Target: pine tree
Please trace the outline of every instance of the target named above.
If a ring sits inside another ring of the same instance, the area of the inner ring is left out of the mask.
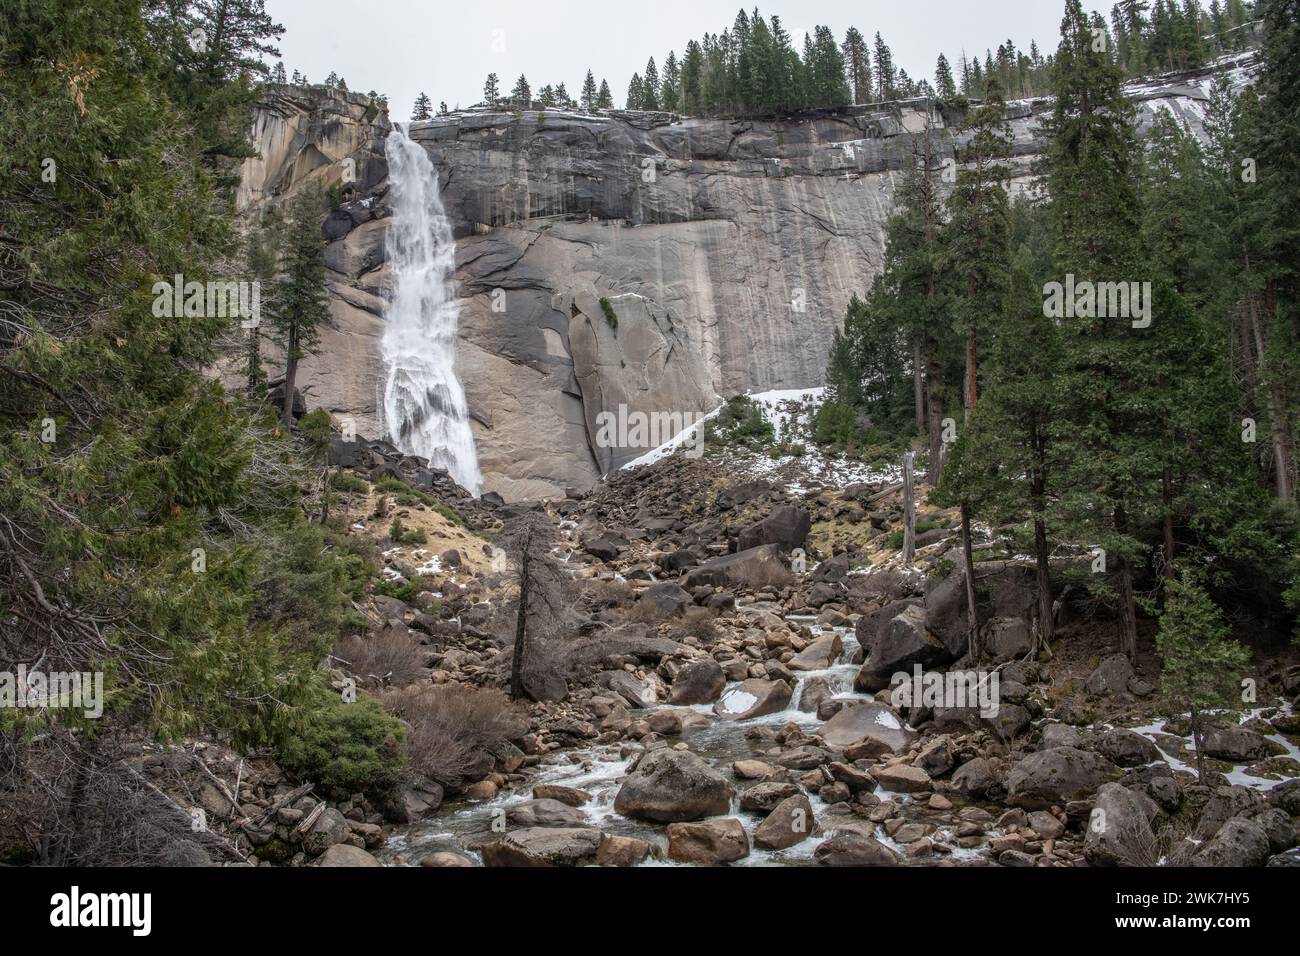
[[[660,109],[661,84],[654,58],[650,57],[647,64],[645,74],[642,81],[642,92],[640,108],[649,111],[654,111]]]
[[[945,99],[952,99],[956,97],[957,91],[950,64],[944,55],[940,54],[937,61],[935,77],[935,88],[939,97]]]
[[[319,343],[319,329],[329,318],[328,299],[325,288],[324,242],[321,229],[323,200],[319,189],[305,189],[292,201],[289,221],[284,237],[283,270],[271,296],[271,322],[280,337],[285,353],[282,420],[286,428],[293,425],[293,402],[298,366],[302,358],[315,353]]]
[[[286,70],[283,61],[278,61],[272,75],[272,82],[282,85],[286,84]]]
[[[1134,329],[1124,317],[1065,318],[1067,369],[1058,382],[1071,401],[1074,448],[1069,493],[1078,536],[1101,546],[1109,584],[1112,570],[1120,612],[1120,648],[1132,661],[1136,656],[1135,563],[1143,550],[1134,529],[1158,508],[1150,436],[1148,352],[1158,340],[1150,329]],[[1131,107],[1121,91],[1121,71],[1108,54],[1094,49],[1091,23],[1078,0],[1067,0],[1055,73],[1056,105],[1048,123],[1047,177],[1055,233],[1056,281],[1127,283],[1141,275],[1136,239],[1139,235],[1136,158],[1138,154]]]
[[[440,101],[438,111],[438,116],[444,116],[449,115],[450,111],[448,104],[444,101]]]
[[[413,107],[411,116],[412,120],[417,121],[429,120],[431,113],[431,101],[425,92],[421,92],[418,96]]]
[[[671,51],[666,59],[660,97],[660,105],[663,110],[670,112],[679,112],[681,107],[681,69],[674,51]]]
[[[853,104],[863,104],[871,102],[872,90],[870,55],[863,35],[854,27],[850,27],[846,32],[842,53],[845,62]]]
[[[584,112],[589,112],[596,108],[599,95],[597,86],[592,71],[589,69],[586,74],[581,90],[580,97],[580,105]]]
[[[487,76],[484,87],[484,101],[487,106],[492,107],[496,106],[500,100],[499,79],[497,73],[493,72]]]
[[[601,110],[606,110],[613,109],[613,103],[611,91],[606,80],[602,79],[596,103],[596,107]]]
[[[682,64],[681,95],[681,113],[692,116],[701,115],[704,111],[703,88],[705,61],[702,45],[697,41],[692,40],[686,46]]]
[[[629,110],[642,110],[644,101],[644,87],[642,79],[639,73],[634,73],[628,85],[625,108]]]
[[[521,74],[511,92],[510,99],[516,109],[526,110],[530,108],[532,101],[532,96],[531,89],[525,76]]]
[[[1157,648],[1162,660],[1160,687],[1170,701],[1189,709],[1199,779],[1204,777],[1203,715],[1208,709],[1240,706],[1241,679],[1250,663],[1249,650],[1230,639],[1230,631],[1221,612],[1201,587],[1192,578],[1168,583],[1169,594],[1156,639]]]
[[[877,100],[884,102],[897,98],[896,87],[896,76],[892,58],[892,52],[878,31],[875,35],[874,57],[875,85]]]
[[[816,26],[811,47],[812,60],[807,66],[809,75],[810,105],[820,108],[836,108],[849,105],[853,98],[846,75],[846,63],[830,29],[824,26]]]

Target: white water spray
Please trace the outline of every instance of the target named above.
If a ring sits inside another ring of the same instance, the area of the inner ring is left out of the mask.
[[[388,136],[385,150],[389,169],[392,221],[386,236],[387,256],[392,278],[392,293],[386,309],[387,322],[382,345],[387,374],[384,402],[385,421],[392,441],[405,453],[427,458],[431,467],[445,469],[456,482],[477,496],[480,492],[481,478],[463,390],[454,369],[459,311],[453,284],[455,245],[440,197],[437,173],[424,149],[397,126]]]

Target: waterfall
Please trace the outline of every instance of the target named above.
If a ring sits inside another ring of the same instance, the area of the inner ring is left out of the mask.
[[[445,469],[456,482],[475,495],[480,493],[481,477],[469,422],[465,395],[454,369],[459,311],[454,288],[455,242],[439,194],[438,175],[425,151],[397,126],[388,137],[385,151],[389,169],[392,220],[385,240],[391,283],[382,348],[387,375],[384,399],[385,421],[392,441],[405,453],[427,458],[431,467]]]

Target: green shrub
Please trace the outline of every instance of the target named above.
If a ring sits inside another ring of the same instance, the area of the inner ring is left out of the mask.
[[[762,409],[750,397],[741,395],[729,399],[715,417],[710,419],[706,427],[706,441],[721,445],[743,445],[756,448],[772,444],[775,436],[774,426],[762,415]]]
[[[394,544],[424,544],[427,540],[425,533],[417,528],[406,529],[402,523],[400,517],[395,517],[389,531],[389,536]]]
[[[599,301],[600,306],[608,324],[611,329],[617,330],[618,326],[618,318],[613,306],[609,299],[605,297],[601,297]]]
[[[285,722],[276,749],[279,765],[298,781],[311,781],[328,793],[348,794],[381,790],[392,784],[397,772],[405,763],[404,749],[405,727],[399,720],[387,713],[377,701],[362,698],[350,704],[334,698],[304,713],[296,720]]]
[[[369,483],[364,479],[354,473],[347,471],[337,471],[331,475],[331,486],[336,490],[349,493],[366,494],[369,490]]]

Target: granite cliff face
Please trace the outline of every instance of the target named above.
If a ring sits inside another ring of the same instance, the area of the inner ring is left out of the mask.
[[[587,485],[645,449],[597,447],[598,416],[603,412],[688,413],[710,410],[726,396],[749,390],[820,385],[828,346],[852,293],[864,293],[883,262],[883,227],[892,209],[895,186],[927,121],[926,104],[919,100],[784,121],[682,120],[666,114],[614,112],[599,117],[552,111],[458,113],[410,125],[410,137],[425,147],[436,169],[457,245],[456,278],[461,310],[457,363],[467,396],[485,488],[512,498],[540,496]],[[279,202],[312,177],[331,185],[354,173],[351,191],[326,222],[333,328],[324,335],[322,353],[304,364],[302,383],[308,403],[354,419],[363,435],[381,435],[383,367],[378,346],[388,277],[383,246],[388,216],[383,141],[390,124],[362,95],[272,86],[256,118],[252,137],[263,158],[246,162],[239,203],[245,213]],[[1210,78],[1173,77],[1133,90],[1143,126],[1162,105],[1197,130]],[[1038,150],[1034,132],[1051,103],[1044,100],[1013,103],[1016,184],[1023,188]],[[935,113],[939,162],[953,151],[951,125]]]

